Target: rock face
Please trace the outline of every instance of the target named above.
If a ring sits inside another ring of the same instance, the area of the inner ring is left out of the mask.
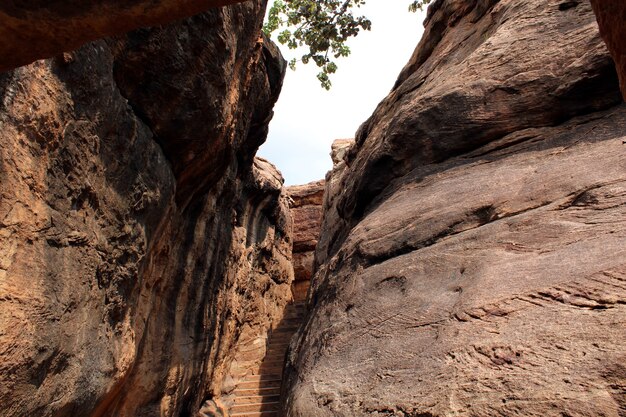
[[[264,138],[273,103],[280,89],[285,63],[273,46],[259,37],[265,2],[253,1],[202,14],[169,27],[139,30],[123,37],[94,42],[58,59],[42,61],[0,75],[0,416],[193,416],[204,400],[218,398],[242,329],[267,330],[289,298],[293,273],[290,261],[291,220],[279,173],[266,161],[253,159],[254,152]]]
[[[322,218],[322,209],[325,181],[321,180],[302,185],[286,187],[286,191],[291,199],[290,207],[294,223],[293,232],[293,249],[294,283],[293,292],[296,300],[304,300],[309,287],[314,265],[315,248],[318,242]]]
[[[592,5],[600,28],[600,32],[608,47],[615,61],[620,79],[621,91],[626,100],[626,3],[620,0],[591,0]]]
[[[141,27],[165,24],[197,14],[211,8],[237,3],[242,0],[108,0],[104,1],[86,0],[69,0],[59,1],[37,0],[21,1],[7,0],[0,3],[0,72],[30,63],[37,59],[46,58],[76,49],[84,43],[108,36],[116,35]]]
[[[620,416],[626,413],[626,191],[626,163],[623,157],[626,138],[626,106],[621,103],[616,73],[588,2],[553,0],[437,0],[429,10],[425,34],[393,90],[356,134],[356,140],[327,182],[322,233],[315,257],[319,263],[310,294],[308,319],[292,345],[287,363],[284,410],[286,416],[353,416],[357,415],[432,416],[456,415],[481,416]]]

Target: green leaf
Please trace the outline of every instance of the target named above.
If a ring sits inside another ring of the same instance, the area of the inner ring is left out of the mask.
[[[371,22],[366,16],[355,16],[352,11],[359,8],[366,3],[366,0],[275,0],[268,14],[268,18],[263,27],[264,33],[269,36],[279,29],[283,29],[277,36],[277,41],[291,49],[306,48],[300,59],[305,65],[312,61],[322,70],[317,76],[323,88],[330,89],[331,85],[329,74],[336,73],[337,65],[329,57],[335,59],[350,56],[350,48],[345,44],[349,39],[358,35],[361,30],[371,30]],[[409,10],[413,12],[420,10],[433,0],[411,0]],[[297,60],[293,59],[289,64],[291,70],[295,69]]]

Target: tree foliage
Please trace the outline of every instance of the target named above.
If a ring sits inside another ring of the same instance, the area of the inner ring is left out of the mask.
[[[268,18],[263,29],[267,36],[280,29],[277,38],[279,42],[291,49],[304,48],[304,54],[298,59],[292,59],[289,65],[294,70],[298,62],[305,64],[313,62],[321,69],[317,76],[323,88],[328,90],[331,86],[330,75],[336,72],[337,66],[334,60],[341,57],[345,57],[350,54],[350,50],[346,43],[349,38],[357,36],[360,30],[371,30],[371,22],[366,16],[355,16],[353,11],[365,4],[365,0],[276,0],[269,11]],[[412,0],[409,6],[409,11],[421,10],[432,0]]]
[[[409,6],[409,11],[413,12],[417,12],[419,10],[423,10],[423,8],[429,4],[432,0],[413,0],[411,4]]]

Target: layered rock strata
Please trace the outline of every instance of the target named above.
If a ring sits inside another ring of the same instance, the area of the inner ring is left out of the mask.
[[[624,98],[626,99],[626,3],[620,0],[590,0],[598,21],[600,32],[608,47],[615,61],[620,79],[621,90]]]
[[[205,400],[218,398],[241,334],[250,331],[263,333],[278,319],[291,293],[291,219],[280,175],[267,161],[252,158],[264,137],[286,66],[276,49],[259,35],[266,4],[260,0],[202,14],[170,26],[140,30],[121,37],[98,41],[63,56],[0,74],[0,416],[193,416]]]
[[[294,222],[293,233],[293,259],[294,272],[293,295],[296,300],[303,301],[306,297],[314,267],[314,253],[319,237],[322,218],[322,204],[325,184],[324,179],[303,185],[286,187],[286,191],[291,200],[290,207]]]
[[[626,262],[626,165],[623,155],[626,138],[626,106],[621,103],[616,70],[600,35],[589,3],[556,0],[438,0],[429,9],[424,36],[390,94],[356,133],[356,141],[327,183],[322,234],[315,258],[319,263],[310,294],[308,318],[289,351],[283,409],[286,416],[442,416],[447,415],[620,416],[626,413]]]

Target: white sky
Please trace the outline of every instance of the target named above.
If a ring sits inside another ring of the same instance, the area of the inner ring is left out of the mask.
[[[333,165],[329,155],[331,142],[338,138],[353,138],[357,129],[371,114],[379,102],[388,94],[401,70],[408,61],[422,34],[425,13],[408,13],[409,0],[370,0],[360,9],[372,22],[372,31],[362,31],[355,39],[351,39],[348,44],[352,52],[350,56],[336,61],[340,69],[330,77],[333,85],[330,91],[323,90],[316,78],[318,68],[313,64],[305,65],[299,64],[295,72],[288,68],[281,95],[275,108],[275,116],[270,124],[268,140],[259,150],[259,155],[271,161],[283,174],[286,185],[301,184],[324,178],[325,174]],[[297,55],[280,44],[281,50],[287,61]]]

